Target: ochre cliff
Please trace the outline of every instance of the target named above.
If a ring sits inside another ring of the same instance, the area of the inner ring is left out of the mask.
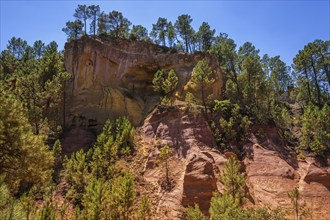
[[[155,211],[153,219],[177,219],[184,207],[198,203],[204,214],[208,214],[212,193],[216,191],[223,193],[223,187],[219,180],[219,175],[223,170],[228,157],[234,154],[230,152],[223,154],[216,150],[214,136],[205,118],[199,113],[192,113],[183,106],[176,106],[176,109],[169,111],[163,111],[159,108],[154,110],[146,119],[141,127],[137,128],[138,144],[138,153],[133,160],[132,164],[140,164],[140,168],[136,167],[132,168],[143,182],[143,189],[138,189],[143,193],[147,193],[152,199]],[[246,189],[247,197],[244,204],[249,207],[259,207],[280,208],[287,213],[288,219],[293,219],[292,205],[287,193],[297,187],[301,193],[300,201],[301,205],[305,202],[312,215],[313,219],[327,220],[330,215],[330,166],[321,166],[312,157],[298,160],[295,152],[286,145],[275,128],[263,126],[265,134],[262,138],[254,135],[261,126],[257,128],[253,128],[248,141],[244,146],[246,156],[242,163],[247,179]],[[171,190],[162,189],[165,175],[164,165],[157,163],[160,148],[167,144],[172,148],[173,154],[169,161],[169,170],[173,185]]]
[[[151,219],[177,219],[184,207],[191,206],[197,203],[205,214],[208,214],[211,198],[214,192],[222,189],[221,184],[217,180],[218,174],[224,167],[226,160],[225,156],[214,149],[216,145],[211,129],[202,114],[191,114],[188,110],[181,106],[171,111],[162,111],[159,107],[148,115],[142,126],[137,129],[137,134],[139,147],[137,155],[142,154],[142,158],[138,156],[134,158],[133,164],[137,164],[137,161],[141,161],[141,166],[133,169],[137,171],[141,170],[142,177],[147,184],[151,185],[153,190],[145,192],[153,199],[153,206],[155,210],[155,216]],[[171,180],[172,186],[170,190],[165,189],[161,186],[164,183],[165,173],[164,165],[158,162],[160,150],[164,145],[168,145],[173,151],[172,155],[169,161],[169,175]]]
[[[174,52],[165,47],[161,47],[147,42],[133,41],[121,39],[94,39],[87,37],[82,37],[81,39],[72,41],[65,45],[65,64],[66,70],[72,74],[72,80],[67,84],[66,93],[66,125],[69,127],[89,127],[103,124],[106,119],[125,115],[128,116],[135,125],[139,124],[146,115],[154,107],[158,100],[157,95],[153,92],[152,85],[152,80],[156,71],[160,69],[167,71],[174,69],[179,79],[177,94],[182,96],[184,87],[190,79],[191,73],[197,62],[205,58],[214,71],[214,76],[216,79],[211,92],[215,98],[219,97],[222,84],[222,75],[217,61],[214,57],[200,53],[192,54]]]
[[[71,128],[64,137],[63,146],[65,153],[69,154],[83,146],[90,146],[96,136],[88,128],[102,125],[108,118],[112,119],[121,116],[128,116],[136,127],[136,151],[126,164],[129,169],[134,171],[137,183],[136,188],[139,195],[147,194],[150,198],[153,206],[152,219],[177,219],[184,208],[195,203],[199,204],[203,213],[207,215],[213,191],[223,192],[223,187],[219,181],[219,174],[223,169],[228,156],[233,154],[229,152],[223,154],[216,150],[216,144],[215,139],[206,119],[199,109],[188,109],[186,105],[177,105],[173,108],[167,109],[160,107],[155,107],[160,98],[152,90],[152,80],[155,72],[159,69],[169,70],[173,68],[179,77],[178,96],[182,96],[185,92],[184,88],[190,79],[192,70],[199,60],[206,59],[214,71],[216,80],[209,92],[215,98],[219,98],[223,80],[223,76],[215,58],[201,53],[193,54],[178,53],[150,43],[116,39],[95,40],[87,37],[67,43],[65,47],[65,65],[68,72],[72,73],[72,79],[66,86],[66,125]],[[313,214],[313,219],[329,219],[330,213],[330,166],[322,166],[312,158],[298,160],[296,154],[280,137],[278,131],[274,128],[262,126],[265,134],[262,138],[255,135],[260,127],[256,126],[251,131],[249,139],[243,148],[246,156],[242,162],[247,178],[247,193],[246,206],[264,206],[272,208],[281,208],[288,213],[289,219],[293,219],[291,202],[287,194],[297,186],[301,194],[301,202],[306,201],[307,206]],[[163,185],[165,174],[164,166],[158,161],[160,149],[167,144],[174,151],[169,161],[171,189],[164,189]]]

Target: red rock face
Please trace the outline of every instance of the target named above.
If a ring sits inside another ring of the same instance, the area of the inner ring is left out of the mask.
[[[143,170],[141,176],[147,183],[153,186],[154,191],[148,194],[152,199],[154,209],[155,207],[154,219],[178,219],[184,207],[191,206],[197,203],[200,207],[203,213],[207,215],[213,191],[223,192],[223,186],[219,183],[218,176],[223,169],[227,156],[233,156],[230,152],[223,155],[214,149],[215,141],[211,130],[203,116],[199,113],[190,113],[181,107],[170,111],[154,110],[146,119],[141,127],[137,128],[138,135],[140,140],[137,151],[145,151],[145,159],[142,163]],[[272,208],[280,208],[288,212],[289,219],[293,219],[292,205],[287,193],[298,187],[300,194],[300,204],[306,203],[311,212],[314,219],[328,220],[330,215],[330,167],[319,167],[311,157],[304,160],[297,160],[295,153],[281,141],[276,129],[264,127],[265,136],[257,138],[252,134],[249,143],[244,146],[247,156],[243,161],[247,178],[247,185],[248,195],[247,206],[266,206]],[[95,137],[91,132],[83,128],[75,128],[65,135],[63,142],[63,151],[68,154],[83,147],[90,146]],[[160,148],[167,144],[174,151],[168,162],[170,178],[173,185],[170,190],[163,190],[162,185],[165,175],[164,165],[159,163],[158,157]]]
[[[256,206],[266,206],[274,208],[280,207],[288,212],[289,216],[293,216],[291,201],[288,196],[288,192],[292,191],[297,186],[300,193],[300,201],[301,206],[305,201],[307,207],[311,212],[314,219],[329,219],[330,213],[330,178],[329,167],[317,167],[311,157],[304,160],[297,160],[295,153],[282,142],[276,130],[272,128],[265,128],[265,136],[258,139],[253,136],[251,137],[252,143],[246,145],[245,148],[249,155],[244,161],[248,178],[248,188]]]
[[[233,156],[230,152],[223,155],[214,149],[215,141],[212,133],[206,121],[201,114],[195,114],[189,113],[182,109],[175,109],[170,112],[154,110],[147,118],[139,131],[144,144],[149,146],[149,154],[146,159],[143,178],[158,189],[156,195],[158,199],[155,203],[156,210],[155,215],[157,219],[177,219],[183,208],[198,203],[203,213],[207,215],[213,191],[223,192],[223,186],[219,183],[218,176],[222,170],[228,156]],[[327,220],[330,215],[329,167],[318,167],[310,157],[305,160],[297,160],[296,154],[282,141],[276,129],[263,126],[264,136],[258,138],[252,134],[249,143],[244,146],[247,155],[242,164],[247,176],[247,188],[248,198],[245,205],[258,207],[263,206],[274,208],[280,208],[287,212],[289,219],[293,219],[292,205],[287,193],[298,187],[301,196],[299,201],[302,206],[305,201],[314,218]],[[174,183],[174,187],[168,192],[161,189],[160,182],[164,177],[164,168],[157,163],[159,149],[166,144],[170,145],[174,152],[169,162],[170,176]],[[258,129],[252,128],[254,134]]]
[[[302,178],[299,183],[299,188],[301,191],[302,199],[305,201],[312,212],[314,219],[321,219],[328,220],[330,215],[330,167],[317,167],[312,159],[308,159],[305,161],[299,162],[300,170],[302,174]]]
[[[183,194],[182,203],[183,207],[194,206],[195,203],[198,204],[203,213],[207,215],[210,207],[210,203],[213,193],[214,192],[218,191],[216,182],[217,180],[217,174],[219,171],[215,164],[216,164],[213,157],[209,152],[203,152],[197,155],[195,153],[187,162],[183,183]]]
[[[257,144],[251,145],[253,156],[250,160],[245,160],[246,170],[248,178],[248,183],[250,192],[253,198],[256,205],[264,205],[272,207],[283,206],[290,207],[290,202],[287,193],[296,187],[299,180],[299,176],[297,172],[284,160],[280,156],[276,151],[272,151],[268,150]]]
[[[330,190],[330,174],[326,169],[317,167],[317,166],[313,163],[309,165],[306,175],[304,178],[304,181],[309,184],[315,182],[313,183],[317,183],[321,184],[329,190]]]
[[[158,189],[159,202],[157,204],[157,213],[164,219],[177,219],[183,207],[192,206],[197,202],[204,214],[208,214],[212,192],[221,190],[221,186],[218,181],[218,174],[223,167],[226,160],[218,151],[212,148],[215,146],[215,141],[210,128],[202,115],[189,113],[182,109],[176,109],[169,112],[162,112],[156,110],[148,116],[140,130],[144,144],[152,146],[146,162],[144,173],[144,178],[149,182],[155,185]],[[161,147],[168,144],[173,150],[173,155],[169,162],[170,178],[173,179],[175,184],[173,189],[169,191],[165,191],[161,189],[159,182],[164,176],[164,170],[162,166],[157,165],[157,156]]]

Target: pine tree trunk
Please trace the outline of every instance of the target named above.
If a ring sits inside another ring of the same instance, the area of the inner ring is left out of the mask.
[[[66,124],[65,118],[66,104],[65,106],[66,102],[65,104],[66,100],[65,87],[65,81],[63,81],[63,104],[62,108],[63,106],[62,112],[63,110],[62,114],[63,120],[63,129],[65,126],[65,122]]]
[[[94,37],[95,39],[96,31],[96,14],[94,14],[94,25],[93,23],[94,27],[93,31]]]
[[[185,38],[186,50],[187,54],[189,52],[188,49],[188,43],[187,34],[185,34]]]
[[[86,19],[84,19],[84,24],[85,28],[84,33],[85,31],[85,35],[87,35],[86,28],[87,24],[86,26]]]
[[[296,211],[296,219],[299,220],[299,213],[298,200],[296,202],[296,206],[295,209],[296,207],[295,213]]]
[[[311,92],[309,82],[308,76],[306,68],[304,68],[304,71],[307,83],[308,95],[309,101],[313,101],[311,99]]]
[[[312,60],[311,64],[312,66],[314,77],[315,86],[317,90],[317,97],[318,107],[321,108],[321,94],[319,85],[317,75],[317,73],[314,65],[313,58],[311,58]]]
[[[167,159],[165,163],[166,167],[166,179],[167,185],[168,187],[170,183],[169,179],[168,168],[168,163]]]
[[[205,94],[204,88],[205,90],[203,82],[201,86],[202,98],[202,102],[204,107],[205,113],[207,113],[207,109],[205,100],[205,96],[204,92]]]

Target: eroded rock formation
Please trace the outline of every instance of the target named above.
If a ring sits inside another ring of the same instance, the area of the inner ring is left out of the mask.
[[[227,157],[234,155],[230,152],[222,154],[214,148],[215,144],[214,137],[206,120],[200,113],[192,113],[183,107],[179,107],[169,112],[156,109],[147,117],[144,123],[139,129],[140,147],[147,151],[141,176],[157,190],[145,192],[154,197],[155,219],[179,219],[178,216],[184,207],[191,206],[197,203],[205,214],[207,215],[213,191],[223,192],[223,187],[219,181],[219,174],[223,170]],[[319,167],[311,157],[299,161],[294,151],[289,148],[281,138],[277,130],[266,126],[262,127],[265,133],[263,137],[256,137],[254,134],[260,127],[253,129],[248,142],[244,147],[246,156],[242,164],[247,177],[247,197],[245,201],[245,206],[280,208],[288,213],[289,220],[293,217],[292,205],[287,193],[298,187],[301,195],[300,200],[301,205],[305,202],[314,219],[326,219],[330,214],[330,195],[329,184],[330,178],[329,167]],[[169,162],[170,166],[170,176],[173,181],[173,188],[169,191],[162,189],[161,184],[164,180],[165,172],[164,167],[157,162],[160,148],[166,144],[173,148],[173,155]]]
[[[206,59],[213,69],[216,80],[210,92],[215,98],[219,96],[222,83],[222,75],[216,59],[214,57],[200,53],[192,54],[180,53],[174,52],[165,47],[161,47],[150,43],[120,39],[109,39],[97,40],[83,36],[81,39],[69,42],[65,46],[65,69],[73,75],[71,82],[67,84],[66,113],[66,126],[90,127],[103,124],[107,118],[114,118],[125,115],[129,117],[134,124],[138,125],[146,115],[154,106],[158,100],[157,95],[153,92],[152,85],[152,80],[155,73],[159,68],[168,71],[173,68],[177,74],[179,79],[178,88],[178,95],[182,95],[184,87],[190,79],[191,73],[193,68],[199,60]]]
[[[82,146],[89,145],[95,137],[86,127],[93,127],[101,125],[109,118],[115,118],[119,116],[128,116],[137,127],[137,153],[130,161],[127,166],[134,171],[138,180],[137,188],[139,193],[148,195],[151,199],[154,208],[153,219],[177,219],[184,207],[198,203],[202,211],[207,215],[213,191],[223,192],[223,188],[218,179],[218,175],[224,167],[227,158],[231,153],[222,154],[214,148],[216,144],[213,134],[205,118],[199,110],[189,111],[183,106],[177,106],[169,111],[159,108],[153,109],[159,98],[153,91],[151,82],[155,72],[162,68],[166,70],[174,69],[179,76],[178,95],[184,94],[184,88],[190,78],[193,67],[201,59],[206,59],[215,71],[216,81],[211,89],[215,98],[219,96],[222,83],[222,75],[217,63],[214,58],[200,54],[188,54],[172,52],[168,49],[144,42],[140,42],[125,40],[118,40],[101,41],[83,37],[82,39],[68,43],[65,48],[65,63],[67,70],[73,74],[72,80],[67,86],[66,92],[67,96],[66,105],[67,126],[73,128],[65,137],[63,146],[72,146],[66,150],[68,154]],[[265,133],[264,137],[255,137],[258,127],[252,129],[250,140],[244,147],[246,154],[243,164],[247,177],[247,206],[265,206],[273,208],[279,207],[287,210],[290,216],[293,209],[287,194],[297,186],[301,194],[301,199],[306,202],[312,212],[315,219],[327,219],[330,214],[330,168],[317,166],[313,159],[297,160],[297,156],[280,137],[276,129],[267,127],[262,127]],[[172,188],[168,191],[161,188],[164,181],[165,170],[158,160],[160,149],[166,144],[173,148],[173,154],[169,161],[169,165]]]
[[[249,192],[256,206],[265,206],[273,208],[279,207],[287,212],[289,216],[293,217],[292,204],[288,196],[288,192],[292,191],[296,186],[299,190],[301,196],[299,201],[302,206],[305,201],[306,206],[311,212],[313,219],[327,220],[330,215],[330,187],[329,189],[330,178],[329,167],[321,167],[317,166],[313,158],[309,158],[298,160],[295,152],[288,147],[281,139],[276,129],[267,127],[262,127],[265,132],[264,137],[257,138],[252,134],[250,143],[245,146],[245,150],[248,154],[244,161],[246,168],[246,172],[248,179],[248,184]]]
[[[169,112],[156,109],[147,117],[144,123],[139,129],[141,141],[149,149],[144,168],[143,175],[146,181],[154,185],[157,189],[158,201],[156,204],[157,213],[164,219],[177,219],[183,207],[192,206],[197,203],[205,214],[207,215],[213,191],[221,191],[221,185],[218,180],[218,174],[223,168],[226,161],[225,157],[216,150],[214,148],[216,144],[211,130],[205,118],[200,114],[189,113],[186,108],[178,108]],[[164,179],[164,167],[157,163],[160,148],[165,145],[170,146],[173,150],[173,155],[169,162],[170,177],[173,181],[173,188],[169,191],[162,189],[161,184]]]

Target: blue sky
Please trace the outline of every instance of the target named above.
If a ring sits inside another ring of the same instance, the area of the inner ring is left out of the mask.
[[[74,20],[73,13],[78,4],[98,4],[104,12],[115,10],[121,11],[133,24],[140,24],[151,30],[152,24],[156,22],[159,17],[165,17],[173,23],[180,14],[189,14],[193,19],[192,25],[196,30],[204,20],[209,23],[212,28],[216,29],[216,33],[225,32],[240,46],[247,41],[251,42],[259,49],[261,54],[267,53],[271,56],[279,55],[287,64],[291,64],[293,58],[304,45],[316,39],[330,40],[330,1],[250,1],[181,1],[177,0],[165,1],[128,1],[124,0],[116,1],[74,1],[70,0],[62,1],[35,1],[31,0],[25,1],[1,0],[1,45],[0,50],[5,49],[8,41],[12,36],[24,38],[30,44],[39,39],[47,43],[54,39],[62,50],[66,40],[66,35],[61,31],[67,20]]]

